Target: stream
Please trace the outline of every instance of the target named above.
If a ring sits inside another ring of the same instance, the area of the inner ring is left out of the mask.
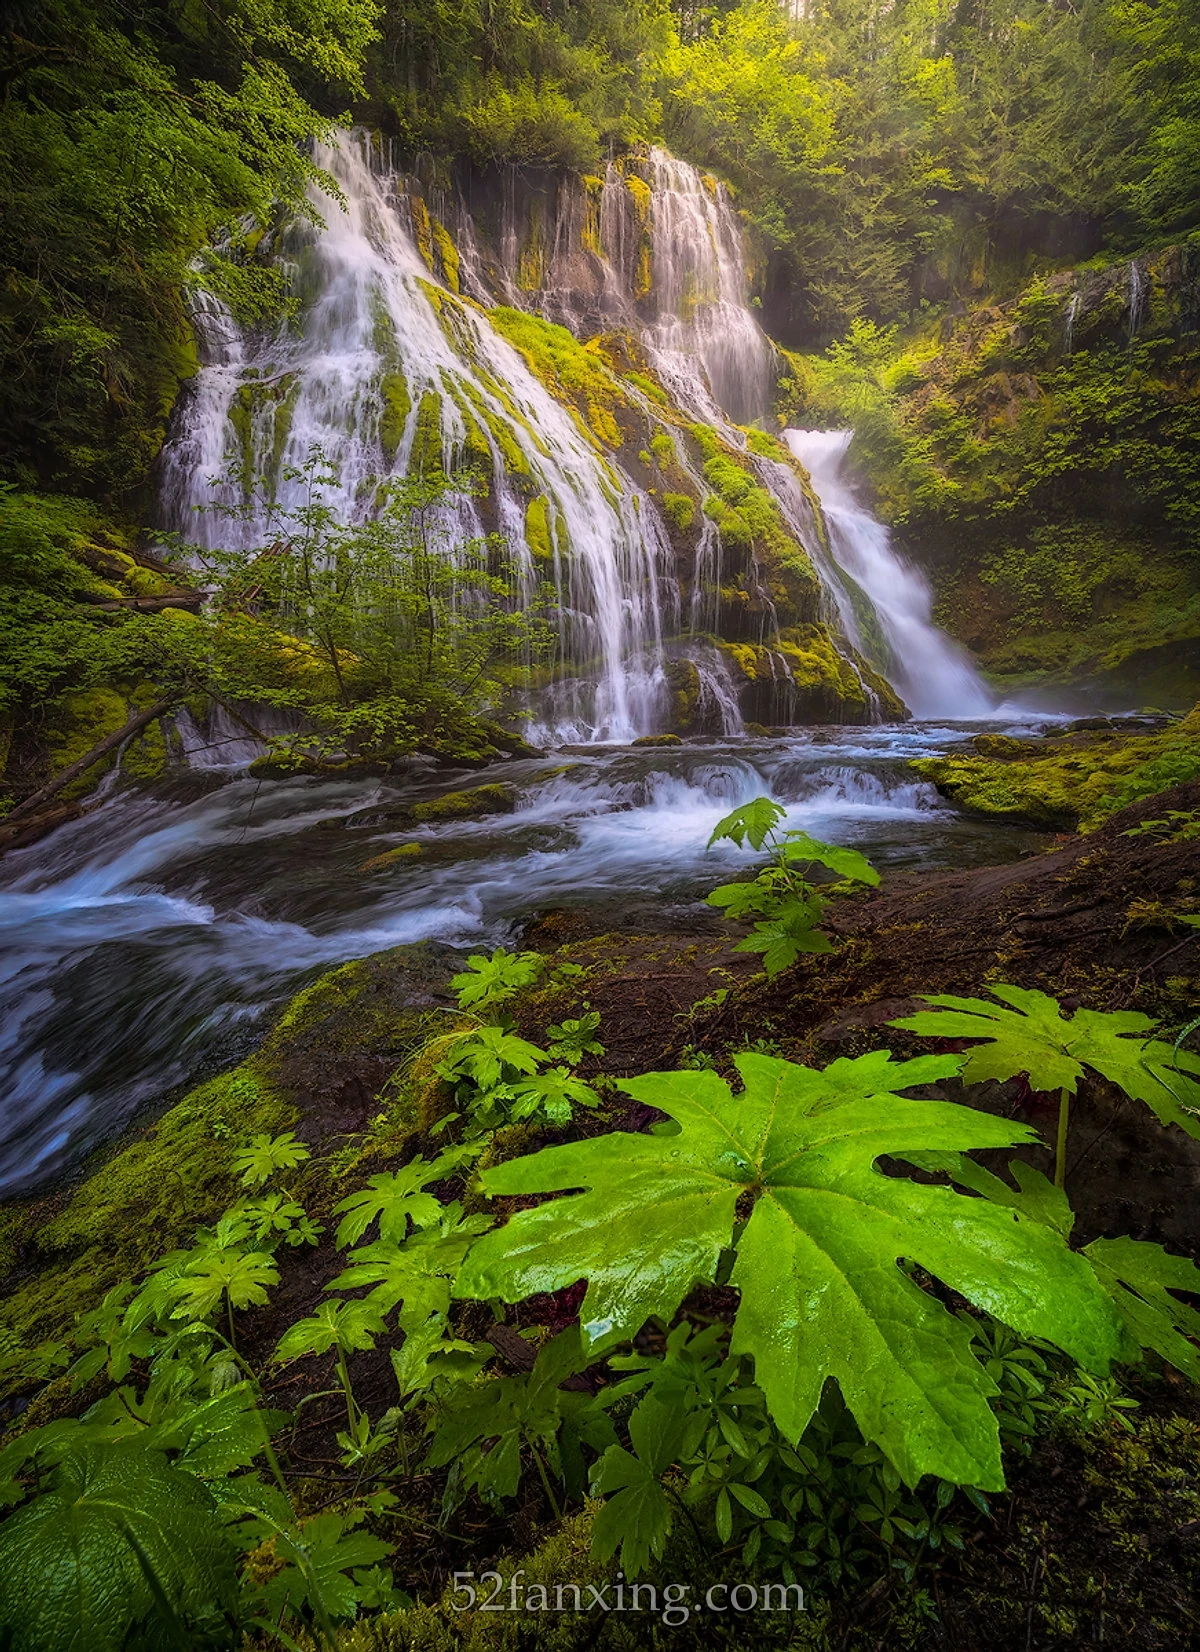
[[[693,740],[675,748],[573,747],[468,773],[421,768],[386,780],[257,782],[236,769],[199,771],[153,791],[117,790],[92,812],[0,863],[0,1080],[6,1100],[0,1145],[0,1193],[8,1197],[40,1186],[122,1131],[138,1113],[245,1055],[282,1001],[317,974],[347,960],[420,939],[489,946],[514,942],[528,919],[550,908],[591,909],[600,927],[687,931],[721,928],[703,895],[750,865],[752,857],[728,844],[705,849],[713,825],[735,805],[765,792],[788,807],[788,824],[863,851],[882,869],[932,869],[1008,861],[1045,840],[1036,834],[967,817],[906,769],[908,759],[950,750],[979,729],[1037,733],[1051,719],[1018,713],[981,722],[796,729],[782,738]],[[388,813],[453,789],[500,781],[517,788],[517,810],[501,817],[406,828]],[[364,863],[413,838],[424,852],[371,870]]]

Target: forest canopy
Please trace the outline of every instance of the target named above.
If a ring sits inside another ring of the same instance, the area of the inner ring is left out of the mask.
[[[5,96],[0,115],[0,256],[8,272],[0,315],[0,415],[11,434],[5,472],[18,483],[119,496],[145,479],[191,347],[180,290],[207,283],[250,316],[281,302],[276,278],[238,255],[278,205],[301,206],[312,169],[307,141],[331,121],[361,118],[389,133],[412,159],[591,168],[627,145],[657,140],[725,177],[761,239],[777,331],[802,347],[829,342],[858,318],[902,322],[926,303],[1014,287],[1037,258],[1070,261],[1191,231],[1200,217],[1200,3],[1193,1],[901,0],[890,6],[846,0],[706,6],[650,0],[470,0],[226,0],[221,4],[53,1],[9,6],[0,39]]]

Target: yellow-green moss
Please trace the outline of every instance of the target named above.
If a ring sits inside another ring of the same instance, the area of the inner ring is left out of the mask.
[[[554,548],[551,530],[550,502],[546,494],[539,494],[528,502],[525,519],[525,539],[531,555],[536,561],[547,562],[553,560]]]
[[[382,870],[397,863],[406,862],[421,856],[423,852],[422,845],[415,841],[402,843],[385,852],[371,858],[362,864],[359,870],[368,871]]]
[[[418,408],[416,425],[409,457],[409,469],[415,475],[427,477],[444,469],[441,421],[441,397],[436,391],[428,390],[422,394]]]
[[[660,503],[668,517],[681,532],[685,532],[692,526],[697,511],[695,502],[689,495],[670,492],[664,492],[661,496]]]
[[[653,196],[652,190],[648,183],[635,173],[627,172],[624,177],[624,183],[633,203],[635,213],[639,226],[645,226],[649,220]]]
[[[431,272],[435,272],[434,244],[431,218],[427,207],[422,197],[414,193],[410,193],[409,202],[414,235],[420,255]]]
[[[915,760],[914,769],[960,806],[984,815],[1025,820],[1050,828],[1093,829],[1120,807],[1200,775],[1200,710],[1198,706],[1182,721],[1157,734],[1137,735],[1092,730],[1040,742],[1015,742],[1017,751],[998,750],[994,737],[983,737],[976,754]]]
[[[578,414],[585,427],[585,434],[611,448],[621,447],[623,437],[613,409],[628,403],[619,382],[606,363],[596,340],[582,345],[567,329],[522,311],[499,306],[489,313],[494,326],[522,355],[530,369],[555,396]]]
[[[447,229],[434,218],[431,222],[431,234],[442,276],[449,288],[456,294],[460,292],[460,260],[458,251]]]
[[[458,389],[463,397],[460,407],[464,414],[473,409],[493,440],[509,477],[527,482],[531,473],[526,453],[509,426],[467,380],[458,380]],[[491,447],[487,457],[491,460]]]
[[[236,1142],[257,1132],[278,1132],[294,1125],[297,1112],[266,1079],[259,1059],[253,1058],[235,1070],[200,1086],[140,1135],[119,1150],[70,1194],[60,1212],[33,1231],[34,1273],[0,1305],[0,1317],[28,1346],[67,1331],[79,1313],[95,1305],[112,1285],[143,1270],[156,1256],[189,1239],[196,1225],[219,1214],[239,1193],[231,1165]]]
[[[414,805],[411,811],[412,818],[420,824],[456,819],[478,818],[496,814],[511,813],[516,806],[517,794],[512,786],[499,782],[449,793],[436,799]]]
[[[76,691],[61,697],[54,707],[55,726],[48,732],[47,741],[53,774],[61,772],[88,752],[103,739],[120,729],[129,720],[126,697],[110,687],[94,687]],[[116,760],[115,751],[64,788],[59,795],[65,800],[80,796],[87,792]]]
[[[393,463],[404,436],[411,408],[411,397],[405,375],[397,368],[383,374],[380,383],[381,406],[379,428],[380,442],[389,465]]]

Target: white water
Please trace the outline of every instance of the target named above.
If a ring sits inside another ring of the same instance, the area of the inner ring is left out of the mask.
[[[326,228],[292,225],[275,250],[305,302],[300,320],[267,338],[240,335],[227,316],[199,330],[207,361],[164,454],[166,512],[171,526],[206,544],[261,546],[272,537],[268,514],[251,500],[241,519],[213,513],[207,506],[247,507],[239,477],[227,471],[241,459],[231,408],[250,421],[250,474],[267,478],[284,507],[304,503],[303,483],[285,477],[319,443],[338,479],[322,496],[343,520],[360,520],[373,509],[379,479],[406,474],[423,394],[437,395],[443,447],[451,469],[473,418],[491,446],[498,513],[517,564],[516,606],[531,602],[536,577],[523,532],[525,502],[507,472],[493,429],[501,425],[524,456],[535,489],[550,499],[558,622],[564,656],[584,668],[566,696],[563,723],[602,739],[626,740],[655,727],[660,680],[638,662],[658,657],[664,625],[677,630],[678,589],[670,577],[670,545],[653,501],[610,465],[481,311],[443,295],[443,320],[427,292],[431,280],[396,192],[396,176],[373,171],[367,146],[345,137],[317,154],[343,190],[344,205],[323,194],[315,200]],[[381,437],[383,375],[401,366],[411,402],[401,441],[389,461]],[[474,500],[459,494],[441,527],[445,554],[485,533]]]
[[[661,150],[607,169],[595,200],[576,179],[561,184],[537,290],[527,290],[515,206],[503,220],[499,261],[483,251],[461,202],[453,220],[465,286],[480,302],[463,303],[435,284],[413,232],[410,184],[369,139],[343,135],[318,154],[345,198],[314,197],[325,227],[292,223],[270,248],[301,307],[296,321],[267,335],[242,331],[211,296],[202,297],[195,323],[204,366],[181,406],[163,460],[167,524],[207,545],[262,546],[273,538],[269,511],[246,484],[259,476],[286,507],[303,503],[303,482],[285,477],[319,443],[338,479],[323,495],[342,519],[360,520],[376,509],[380,481],[407,473],[425,397],[435,396],[446,467],[452,470],[473,428],[486,442],[492,458],[492,515],[512,553],[512,605],[528,609],[547,573],[555,589],[560,665],[535,707],[535,728],[545,741],[622,741],[666,727],[670,698],[667,639],[712,632],[717,623],[723,552],[718,526],[700,512],[688,612],[681,612],[679,573],[657,504],[588,435],[491,324],[486,306],[495,298],[536,308],[582,335],[604,324],[630,329],[679,407],[745,446],[735,420],[765,419],[769,411],[775,353],[746,300],[748,276],[735,214],[723,187]],[[818,524],[797,476],[783,463],[752,455],[754,467],[826,585],[828,620],[887,675],[915,713],[976,715],[989,703],[977,677],[931,623],[925,583],[891,554],[885,531],[855,508],[839,482],[830,438],[792,438],[793,452],[817,469],[834,559],[824,557]],[[443,555],[478,562],[485,523],[478,500],[458,493],[433,529]],[[731,734],[742,726],[735,696],[722,666],[702,665],[705,696],[716,726]],[[529,492],[547,499],[553,567],[536,568],[524,535]],[[385,448],[385,381],[402,371],[410,407],[394,451]],[[709,488],[678,441],[675,453],[702,499]],[[529,477],[514,479],[502,449],[518,448]],[[759,640],[771,646],[772,612],[764,586],[758,591],[768,624]]]
[[[882,866],[958,865],[1010,855],[1022,835],[958,817],[906,769],[905,760],[966,739],[969,731],[911,726],[798,732],[786,741],[706,742],[666,750],[583,747],[542,760],[496,766],[487,776],[517,786],[520,806],[510,817],[410,829],[387,815],[470,777],[362,782],[232,780],[197,798],[118,791],[96,811],[0,862],[0,1094],[0,1194],[34,1186],[123,1129],[138,1111],[179,1084],[239,1059],[262,1019],[313,975],[342,961],[425,937],[464,945],[511,943],[522,919],[550,907],[603,908],[597,927],[721,927],[701,897],[749,861],[730,845],[705,850],[713,825],[736,804],[766,793],[786,804],[789,824],[836,842],[856,844]],[[425,855],[374,871],[366,864],[398,841],[416,837]]]
[[[843,475],[843,463],[853,432],[791,430],[784,433],[790,449],[809,471],[828,529],[832,556],[836,569],[864,593],[878,622],[885,657],[880,658],[876,640],[864,635],[851,588],[844,580],[834,584],[842,631],[878,666],[917,717],[969,718],[987,716],[994,699],[963,651],[932,623],[930,589],[920,571],[902,561],[891,546],[889,531],[858,504]]]

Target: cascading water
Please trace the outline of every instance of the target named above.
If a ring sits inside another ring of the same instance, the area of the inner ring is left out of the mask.
[[[344,203],[320,194],[316,200],[325,228],[296,223],[282,233],[275,251],[303,305],[298,321],[264,337],[242,335],[209,301],[198,332],[208,358],[164,455],[164,497],[169,526],[200,540],[252,547],[269,540],[269,522],[260,510],[218,517],[197,507],[245,507],[244,478],[265,477],[284,506],[300,502],[302,484],[285,478],[319,444],[338,480],[323,497],[344,520],[359,519],[371,509],[380,479],[405,474],[421,422],[434,418],[449,470],[472,433],[490,449],[497,514],[517,563],[516,603],[528,604],[537,579],[523,529],[529,491],[546,499],[562,656],[578,670],[558,712],[566,734],[625,740],[655,728],[662,673],[655,670],[665,623],[677,629],[669,541],[653,502],[605,459],[482,312],[433,287],[397,193],[395,173],[373,170],[368,144],[345,137],[317,154],[343,191]],[[478,542],[485,530],[474,500],[459,494],[444,529],[446,545]],[[395,403],[403,384],[403,429],[387,430],[383,411]],[[527,491],[519,493],[504,457],[519,452]]]
[[[649,212],[651,284],[646,302],[654,314],[641,335],[663,382],[681,405],[720,425],[727,417],[746,425],[768,414],[773,386],[773,349],[746,302],[748,282],[739,230],[724,189],[666,151],[653,148],[648,163],[651,190]]]
[[[891,546],[889,531],[858,504],[843,477],[843,461],[853,435],[851,431],[808,431],[792,429],[784,433],[790,449],[809,472],[827,525],[835,573],[832,588],[838,604],[841,629],[868,658],[872,657],[917,717],[981,717],[991,710],[993,698],[967,658],[931,620],[931,592],[919,571],[901,561]],[[863,634],[871,619],[879,624],[876,636]]]

